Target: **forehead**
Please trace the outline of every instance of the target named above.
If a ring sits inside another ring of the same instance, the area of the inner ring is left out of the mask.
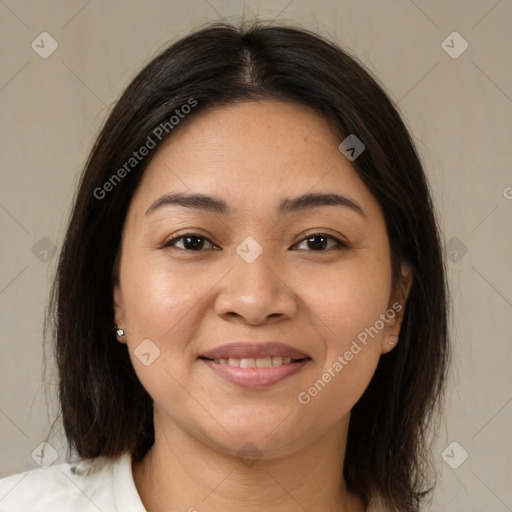
[[[330,191],[334,189],[365,201],[371,201],[371,195],[348,160],[339,151],[340,138],[329,122],[322,115],[307,107],[295,103],[272,100],[266,100],[212,108],[198,114],[163,143],[148,166],[133,201],[147,206],[160,195],[172,191],[191,193],[214,194],[225,198],[234,210],[259,206],[307,192]]]

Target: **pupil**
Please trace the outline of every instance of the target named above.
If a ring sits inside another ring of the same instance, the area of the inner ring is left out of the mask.
[[[193,249],[200,247],[199,248],[203,245],[203,241],[201,237],[195,236],[189,236],[185,238],[185,245],[189,247],[187,248]]]
[[[322,235],[317,235],[310,237],[307,244],[311,244],[310,248],[314,250],[325,249],[327,244],[327,237],[326,237]],[[316,240],[320,239],[322,240],[318,243],[319,242],[315,243],[314,240]]]

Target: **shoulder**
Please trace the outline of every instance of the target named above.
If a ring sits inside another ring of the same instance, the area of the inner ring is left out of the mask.
[[[378,493],[374,493],[370,500],[370,501],[367,507],[366,512],[391,512],[395,511],[395,508],[391,507],[387,503],[385,499]]]
[[[5,512],[39,512],[48,511],[57,512],[73,510],[78,510],[86,512],[102,510],[104,512],[116,511],[119,504],[115,499],[126,490],[137,495],[131,473],[131,458],[129,454],[125,454],[117,458],[100,457],[96,459],[86,460],[75,463],[67,463],[55,465],[45,469],[36,469],[10,476],[0,480],[0,511]],[[144,511],[144,508],[129,508],[135,512]]]

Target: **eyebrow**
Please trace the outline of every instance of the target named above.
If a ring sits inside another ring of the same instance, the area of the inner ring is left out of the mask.
[[[346,196],[335,193],[307,193],[294,198],[285,198],[281,200],[277,208],[278,214],[283,215],[293,212],[308,210],[323,206],[341,206],[352,210],[366,218],[365,212],[359,204]],[[222,198],[200,194],[169,193],[162,196],[155,200],[145,212],[145,216],[166,206],[171,206],[175,205],[188,208],[202,210],[229,216],[233,211]]]

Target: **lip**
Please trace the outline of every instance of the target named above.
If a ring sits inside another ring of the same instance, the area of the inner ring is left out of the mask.
[[[272,341],[256,343],[240,341],[223,345],[208,351],[199,356],[199,360],[212,370],[216,375],[233,384],[246,389],[262,389],[273,385],[293,375],[302,369],[312,358],[297,349],[283,343]],[[273,356],[288,357],[294,361],[278,366],[266,367],[262,368],[258,367],[245,368],[216,363],[212,360],[231,358],[241,359],[248,358],[256,359]]]
[[[264,368],[244,368],[232,366],[228,364],[220,364],[208,359],[201,359],[201,362],[207,366],[216,374],[225,380],[242,388],[255,390],[269,387],[291,376],[301,370],[311,359],[307,358],[274,367]]]
[[[242,359],[243,358],[259,358],[273,356],[289,357],[293,359],[302,359],[309,358],[309,356],[290,346],[279,342],[271,341],[257,343],[240,341],[226,344],[208,351],[200,355],[200,357],[209,359],[234,358]]]

